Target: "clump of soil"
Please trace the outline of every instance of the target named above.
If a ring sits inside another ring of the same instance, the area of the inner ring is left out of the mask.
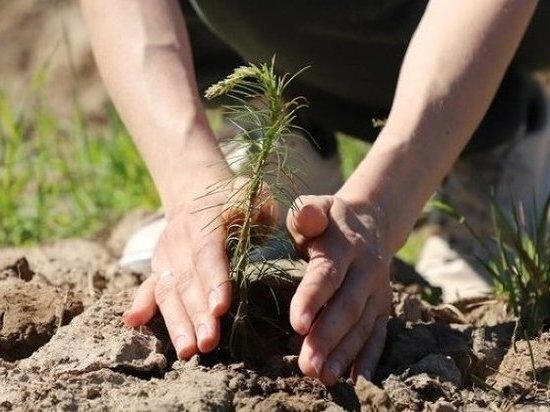
[[[82,302],[71,290],[64,291],[49,285],[45,285],[35,282],[31,282],[33,275],[30,271],[17,272],[22,277],[7,277],[1,282],[0,295],[0,358],[10,361],[27,357],[51,338],[61,326],[65,325],[84,310]],[[29,270],[25,260],[19,260],[13,267],[19,269],[23,268]]]
[[[454,411],[507,408],[511,405],[518,409],[542,410],[549,405],[550,333],[530,341],[535,363],[533,370],[527,341],[512,341],[514,323],[502,313],[502,306],[477,304],[473,307],[429,304],[420,297],[427,286],[421,283],[416,294],[410,284],[394,284],[394,308],[388,328],[386,347],[372,383],[360,378],[356,384],[342,379],[335,387],[327,388],[317,381],[300,375],[295,354],[300,340],[291,337],[270,354],[266,354],[254,368],[225,360],[219,352],[194,357],[187,361],[177,361],[161,318],[157,317],[148,325],[134,330],[123,327],[120,317],[131,300],[132,292],[143,276],[117,269],[115,259],[102,244],[82,240],[67,240],[37,248],[0,250],[0,410],[211,410],[416,410]],[[483,324],[480,307],[487,311],[495,311],[494,322]]]

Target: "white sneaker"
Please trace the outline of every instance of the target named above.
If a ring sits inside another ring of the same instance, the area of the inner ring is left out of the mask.
[[[491,223],[489,199],[492,192],[494,200],[504,211],[512,211],[513,206],[521,206],[527,220],[534,215],[534,203],[540,210],[550,192],[550,122],[546,121],[543,128],[508,142],[488,152],[472,155],[458,161],[446,179],[442,187],[442,194],[458,212],[464,216],[476,232],[488,239],[491,233]],[[484,257],[481,248],[468,232],[464,226],[445,217],[440,217],[439,233],[432,235],[427,241],[415,268],[431,284],[442,288],[444,301],[449,302],[486,295],[492,292],[492,282],[474,256]],[[550,97],[546,95],[546,108],[550,108]]]
[[[136,273],[149,273],[151,270],[151,262],[153,253],[156,245],[160,237],[167,225],[167,221],[161,213],[157,219],[147,224],[134,233],[127,242],[123,250],[122,255],[119,261],[119,267],[130,270]]]
[[[322,158],[309,141],[300,136],[286,139],[285,144],[289,150],[289,156],[288,160],[290,168],[298,170],[303,184],[298,190],[297,196],[303,194],[333,194],[339,189],[343,182],[340,165],[340,159],[336,154],[328,159]],[[138,273],[149,273],[151,269],[151,261],[155,247],[167,224],[166,219],[162,215],[160,218],[146,225],[135,233],[126,244],[119,262],[120,266]],[[238,171],[243,163],[236,162],[235,159],[246,155],[241,147],[234,144],[223,144],[234,136],[239,131],[229,122],[224,122],[222,129],[218,134],[222,150],[234,172]],[[266,248],[267,255],[263,254],[264,258],[286,257],[293,253],[288,242],[282,242],[280,247],[273,244]],[[279,226],[283,229],[288,208],[281,205]]]

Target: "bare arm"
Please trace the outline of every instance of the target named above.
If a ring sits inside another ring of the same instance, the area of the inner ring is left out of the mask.
[[[220,174],[228,174],[227,170],[215,170],[211,166],[217,162],[223,167],[223,158],[209,126],[197,92],[189,42],[184,20],[176,0],[81,0],[82,9],[88,27],[95,56],[104,81],[115,104],[147,164],[168,214],[183,200],[205,192],[193,187],[199,170],[203,180],[220,181]],[[204,173],[214,174],[211,179],[205,178]]]
[[[352,361],[352,375],[372,377],[383,348],[386,334],[386,324],[391,304],[391,290],[388,277],[389,260],[404,242],[423,206],[458,156],[484,115],[535,9],[537,1],[497,0],[487,1],[465,0],[431,0],[410,44],[403,63],[393,104],[387,123],[371,150],[355,172],[335,196],[302,197],[300,211],[290,215],[286,222],[296,242],[308,251],[310,259],[305,275],[292,301],[290,315],[294,329],[305,336],[298,363],[306,375],[318,377],[328,384],[333,384]]]
[[[390,249],[395,251],[402,245],[422,207],[448,171],[482,119],[511,60],[534,11],[537,1],[496,0],[492,1],[469,1],[437,0],[430,2],[423,18],[411,42],[404,60],[392,109],[387,123],[370,153],[338,194],[352,203],[376,202],[387,215],[390,222],[389,233]]]
[[[198,95],[192,63],[190,47],[184,20],[176,0],[81,0],[81,5],[89,30],[96,59],[106,85],[120,114],[138,146],[158,189],[167,216],[168,224],[157,245],[152,262],[152,273],[137,290],[131,307],[122,318],[129,327],[147,323],[159,309],[162,314],[179,357],[186,358],[200,351],[207,352],[216,347],[219,339],[219,317],[229,308],[231,293],[225,244],[225,228],[221,217],[228,194],[219,193],[197,199],[208,191],[206,187],[232,176],[209,126]],[[174,276],[159,276],[167,271]],[[202,230],[209,225],[213,230]],[[192,213],[203,208],[202,213]]]

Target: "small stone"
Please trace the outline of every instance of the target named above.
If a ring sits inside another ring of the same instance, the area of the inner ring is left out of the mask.
[[[456,412],[459,410],[451,403],[443,400],[439,400],[434,404],[432,405],[428,404],[426,410],[432,412]]]
[[[462,382],[462,376],[452,357],[436,354],[431,354],[423,358],[418,362],[410,366],[410,369],[412,374],[426,373],[431,376],[435,376],[439,377],[443,380],[450,382],[457,386],[461,386]]]
[[[434,402],[440,399],[445,400],[451,400],[458,390],[454,385],[446,381],[442,381],[438,378],[433,378],[426,373],[420,373],[420,374],[409,376],[403,382],[425,402]]]

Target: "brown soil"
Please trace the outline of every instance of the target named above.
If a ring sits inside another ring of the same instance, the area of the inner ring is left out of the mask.
[[[410,283],[411,274],[402,277],[408,285],[394,284],[394,307],[385,350],[373,383],[360,379],[356,384],[343,380],[329,389],[315,380],[303,377],[297,368],[295,352],[299,342],[293,336],[253,368],[223,360],[220,353],[196,356],[188,361],[177,361],[161,319],[157,318],[147,326],[134,330],[123,327],[120,316],[131,300],[132,291],[140,282],[142,276],[119,270],[113,257],[103,245],[85,240],[65,240],[37,248],[0,250],[0,410],[315,410],[425,410],[442,411],[500,409],[548,410],[550,367],[550,333],[530,342],[534,354],[536,383],[526,340],[512,343],[514,323],[506,314],[504,305],[497,302],[469,302],[457,307],[449,305],[434,306],[424,301]],[[116,230],[116,242],[120,243],[121,230]],[[425,290],[426,285],[419,285],[416,290]]]

